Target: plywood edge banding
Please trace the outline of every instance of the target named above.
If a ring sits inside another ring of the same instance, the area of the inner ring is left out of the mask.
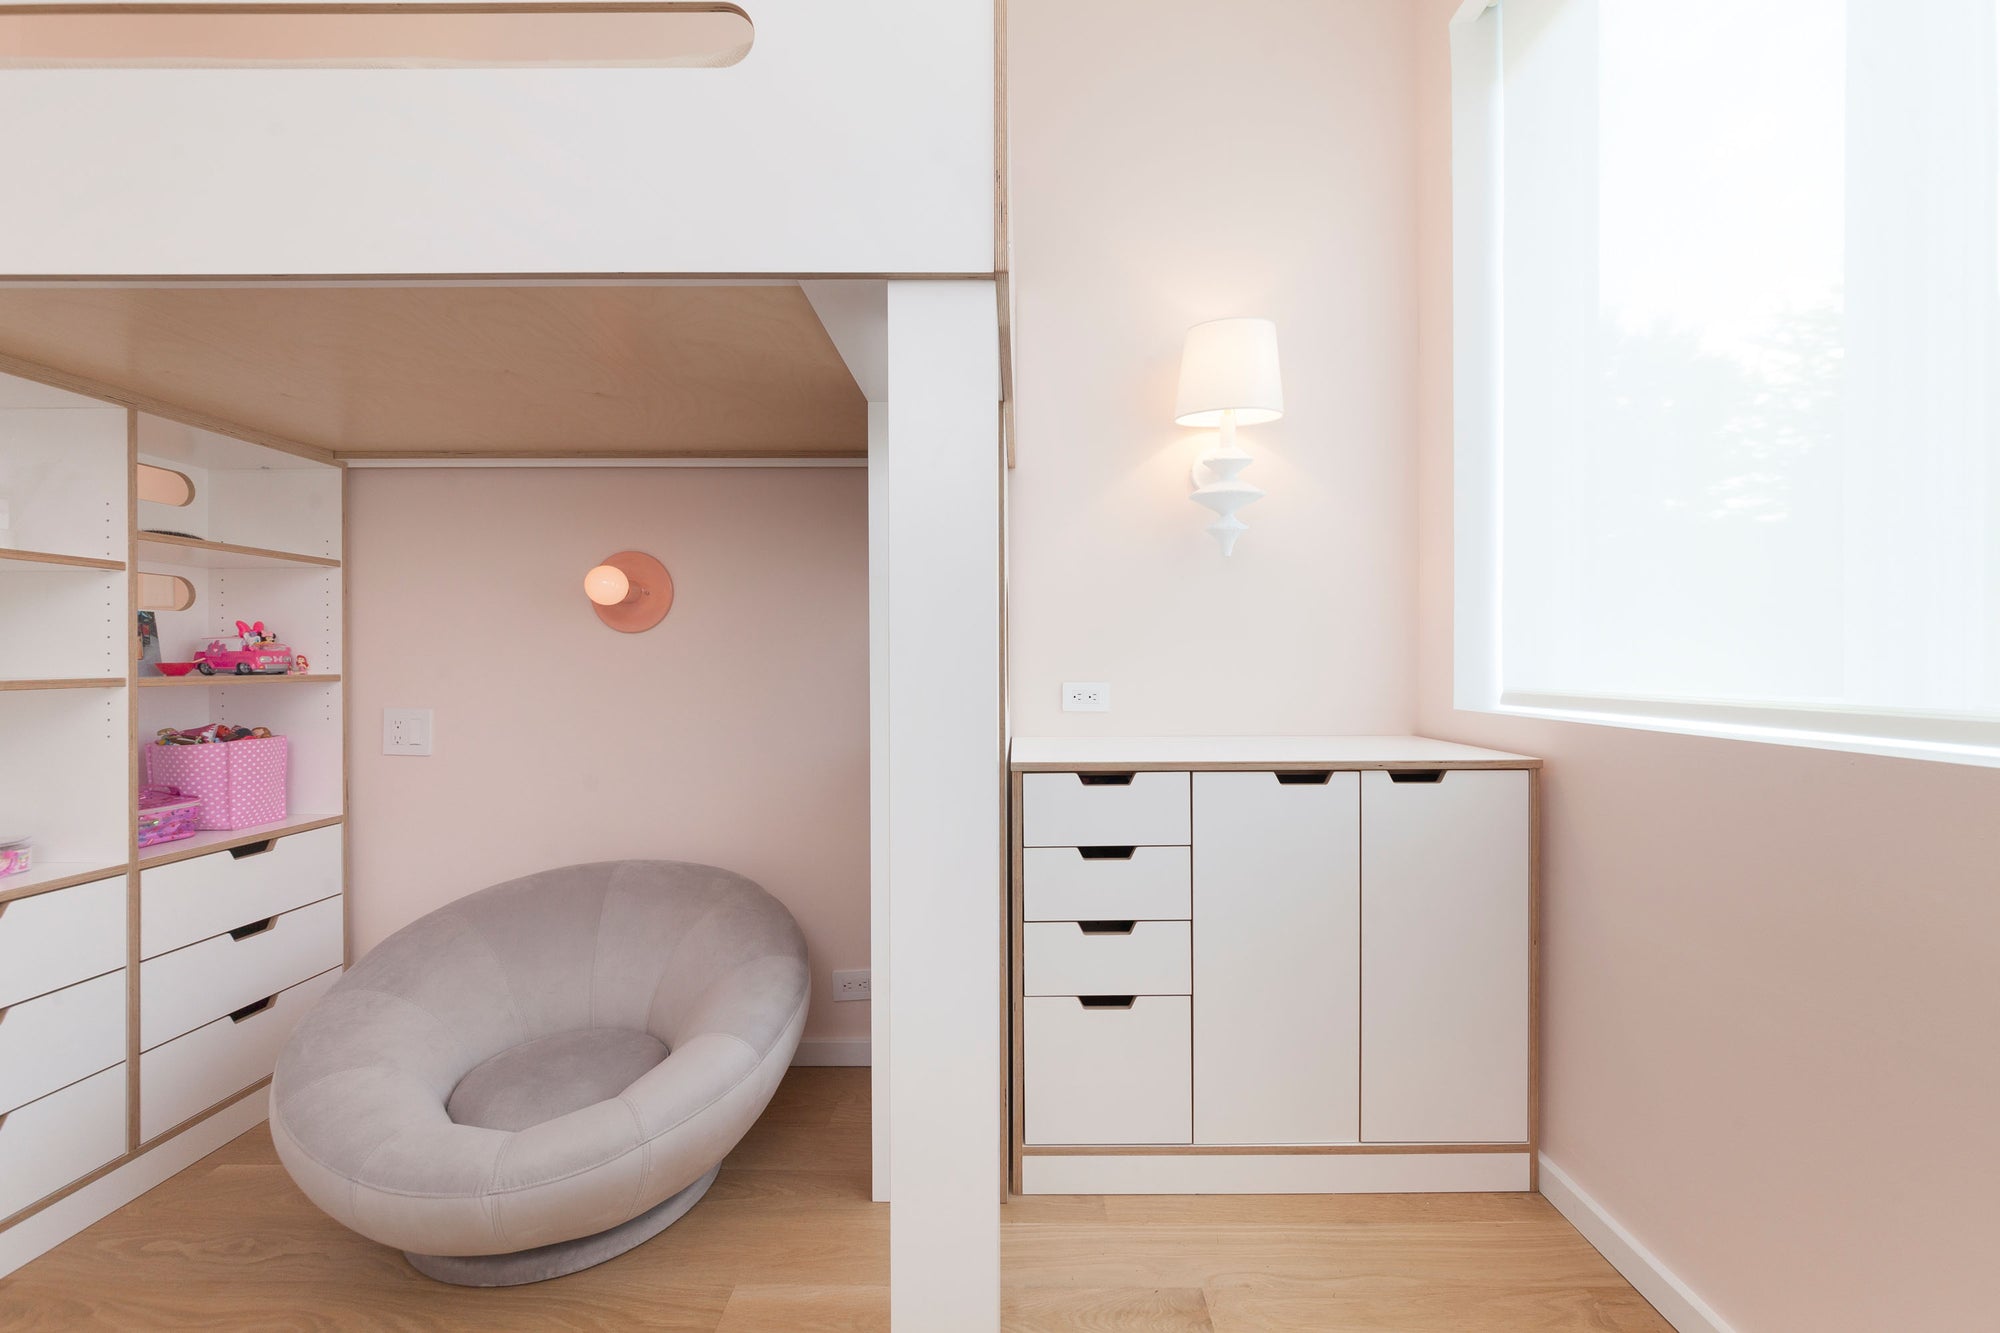
[[[339,559],[160,533],[142,532],[138,533],[139,559],[144,560],[150,558],[158,562],[171,562],[171,556],[153,556],[144,548],[159,547],[228,556],[238,556],[332,569],[342,567]]]
[[[0,547],[0,561],[6,561],[69,567],[80,569],[114,572],[122,571],[127,567],[123,561],[60,554]]]

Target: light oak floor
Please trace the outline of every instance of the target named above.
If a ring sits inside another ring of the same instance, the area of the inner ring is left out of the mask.
[[[328,1221],[290,1184],[261,1125],[0,1283],[0,1329],[10,1330],[691,1330],[700,1333],[810,1333],[887,1328],[887,1208],[869,1202],[868,1071],[801,1068],[788,1076],[762,1122],[729,1159],[705,1201],[662,1236],[597,1269],[542,1284],[493,1292],[447,1287],[417,1276],[400,1257]],[[1667,1323],[1538,1195],[1031,1198],[1003,1209],[1004,1325],[1010,1330],[1158,1333],[1277,1333],[1287,1329],[1356,1333],[1542,1333],[1549,1330],[1672,1333]]]

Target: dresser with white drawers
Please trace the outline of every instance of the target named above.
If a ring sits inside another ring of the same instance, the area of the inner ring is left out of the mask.
[[[47,1196],[153,1143],[264,1080],[298,1015],[337,978],[344,959],[343,829],[338,824],[227,846],[105,878],[0,902],[0,1222],[11,1221]],[[127,921],[134,878],[138,919]]]
[[[1020,1193],[1203,1193],[1527,1190],[1534,1181],[1535,788],[1539,760],[1415,737],[1015,740],[1012,749],[1012,1187]]]

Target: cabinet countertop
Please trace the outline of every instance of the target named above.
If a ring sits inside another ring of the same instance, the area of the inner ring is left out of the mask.
[[[1093,768],[1132,770],[1214,768],[1388,768],[1395,767],[1536,768],[1542,764],[1537,758],[1416,736],[1172,737],[1092,737],[1025,737],[1012,739],[1010,764],[1014,771],[1065,771]]]

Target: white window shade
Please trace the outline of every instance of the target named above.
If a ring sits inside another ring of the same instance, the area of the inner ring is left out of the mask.
[[[2000,747],[2000,104],[2000,26],[1991,0],[1507,0],[1455,27],[1460,705],[1635,716],[1677,727],[1751,733],[1939,753]]]

